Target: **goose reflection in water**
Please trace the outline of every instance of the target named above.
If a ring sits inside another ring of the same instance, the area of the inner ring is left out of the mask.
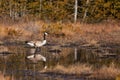
[[[43,63],[44,69],[46,69],[47,68],[46,63],[46,57],[45,57],[39,53],[40,54],[36,53],[37,51],[36,52],[37,48],[32,48],[31,47],[30,52],[31,55],[26,56],[26,60],[27,59],[33,62],[34,63],[38,63],[40,61],[44,62]]]
[[[31,55],[27,56],[27,60],[28,59],[34,62],[35,63],[37,63],[39,61],[43,61],[44,70],[45,69],[47,68],[46,63],[46,58],[43,56],[39,54],[34,54],[36,55]]]

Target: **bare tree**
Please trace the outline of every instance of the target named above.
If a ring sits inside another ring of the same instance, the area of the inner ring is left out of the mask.
[[[77,14],[78,4],[78,0],[75,0],[75,6],[74,17],[74,23],[76,23],[77,19]]]
[[[42,8],[42,0],[40,0],[40,5],[39,6],[40,10],[39,8],[40,14],[40,18],[41,16],[42,12],[41,14]]]
[[[83,22],[84,22],[87,15],[88,10],[88,6],[87,8],[85,10],[83,18]],[[90,1],[91,0],[89,0],[86,1],[86,5],[87,7]]]
[[[9,12],[11,18],[12,16],[12,5],[11,0],[9,2],[9,8],[10,14]]]

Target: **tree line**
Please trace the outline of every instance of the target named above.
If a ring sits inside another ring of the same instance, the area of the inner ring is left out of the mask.
[[[103,20],[114,19],[120,20],[120,0],[0,0],[0,16],[1,18],[8,17],[12,19],[12,20],[23,19],[26,17],[37,19],[51,21],[70,21],[74,22],[78,21],[85,22],[99,22]]]

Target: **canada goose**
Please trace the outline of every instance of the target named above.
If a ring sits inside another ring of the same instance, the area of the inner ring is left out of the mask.
[[[34,62],[35,63],[37,63],[39,61],[43,61],[43,65],[45,70],[47,68],[46,63],[46,57],[43,56],[39,54],[33,54],[26,57],[26,58]]]
[[[48,35],[47,31],[46,33],[45,31],[43,38],[44,38],[43,41],[26,41],[25,43],[32,47],[37,47],[37,48],[42,46],[46,44],[47,40],[46,42],[46,35]]]

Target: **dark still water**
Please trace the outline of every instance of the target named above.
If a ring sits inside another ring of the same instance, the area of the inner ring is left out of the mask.
[[[42,73],[41,71],[45,69],[45,66],[47,66],[47,68],[52,67],[54,68],[54,66],[58,65],[58,64],[66,66],[75,64],[76,63],[82,63],[89,64],[94,66],[94,68],[99,68],[103,65],[108,65],[112,63],[115,63],[119,68],[120,66],[120,48],[119,46],[115,47],[108,46],[110,47],[102,46],[98,47],[88,46],[70,47],[52,46],[45,46],[40,49],[31,48],[25,45],[0,45],[0,74],[1,78],[0,80],[83,80],[85,79],[78,78],[73,75],[72,75],[69,77],[54,74],[54,75],[49,74],[51,73]],[[35,55],[37,54],[41,55],[46,58],[46,62],[45,65],[43,61],[41,61],[31,60],[27,59],[27,57],[35,54]]]

